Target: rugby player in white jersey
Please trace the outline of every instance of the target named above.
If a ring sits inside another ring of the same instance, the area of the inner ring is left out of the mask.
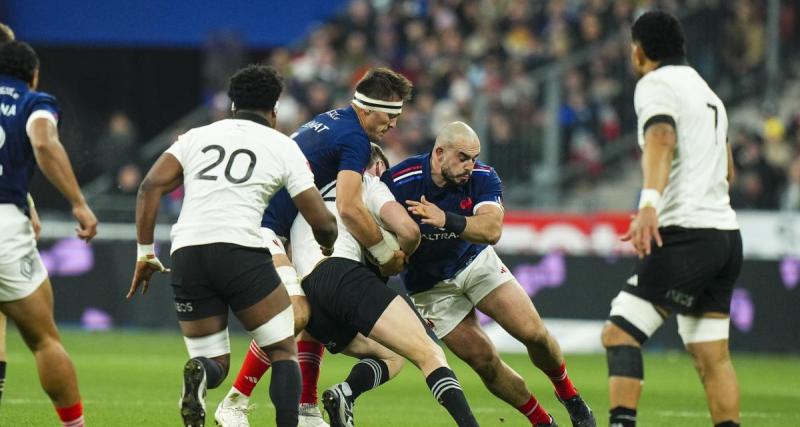
[[[610,427],[634,427],[644,377],[641,346],[662,324],[668,314],[677,313],[679,334],[694,363],[705,389],[712,421],[716,427],[739,427],[739,396],[737,382],[728,347],[730,305],[733,287],[742,265],[742,244],[735,213],[730,206],[728,192],[733,173],[731,150],[727,142],[728,121],[725,106],[699,74],[686,63],[684,36],[679,21],[666,13],[654,10],[639,17],[632,27],[632,60],[638,79],[634,96],[639,144],[643,150],[642,165],[644,180],[638,210],[624,239],[631,241],[640,258],[635,273],[612,302],[610,316],[602,334],[609,370]]]
[[[361,394],[382,384],[397,374],[402,366],[401,356],[411,361],[421,370],[436,400],[444,406],[458,426],[478,426],[457,379],[447,363],[443,351],[427,334],[421,321],[409,304],[393,290],[366,264],[364,248],[340,220],[338,238],[331,257],[325,258],[314,241],[309,226],[303,218],[298,217],[291,228],[293,259],[310,307],[310,316],[305,332],[325,345],[329,352],[346,354],[360,359],[343,382],[335,385],[323,392],[322,400],[333,427],[352,427],[354,423],[354,402]],[[364,203],[389,242],[395,240],[384,230],[388,230],[397,235],[397,248],[404,255],[413,253],[421,241],[419,228],[378,177],[387,169],[388,161],[378,146],[372,143],[373,156],[364,177]],[[329,210],[337,215],[335,185],[326,192],[325,200]]]
[[[228,94],[233,103],[233,118],[191,130],[180,137],[155,163],[140,186],[136,211],[138,254],[134,276],[128,298],[132,297],[140,286],[145,293],[153,272],[167,271],[155,255],[153,247],[153,232],[160,198],[183,183],[185,196],[179,219],[171,231],[172,280],[177,316],[190,357],[184,367],[183,390],[180,405],[184,426],[205,426],[205,389],[217,387],[227,375],[230,353],[227,325],[229,307],[272,362],[273,370],[269,393],[276,410],[276,425],[297,427],[300,390],[300,373],[297,361],[292,310],[289,297],[276,272],[260,232],[260,221],[267,204],[277,191],[285,187],[302,216],[311,224],[315,240],[325,248],[332,248],[337,236],[336,217],[326,209],[306,160],[294,141],[274,129],[277,101],[282,89],[282,79],[272,67],[251,65],[238,71],[231,79]]]

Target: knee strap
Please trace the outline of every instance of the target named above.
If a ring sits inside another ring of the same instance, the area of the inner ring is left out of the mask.
[[[230,353],[230,346],[228,330],[227,328],[216,333],[202,337],[183,337],[189,354],[191,358],[205,357],[212,358]]]
[[[285,339],[294,335],[294,318],[292,306],[290,304],[287,308],[273,317],[267,322],[250,332],[254,340],[259,347],[265,347]]]
[[[607,348],[607,355],[608,373],[609,377],[615,376],[633,378],[643,380],[643,362],[641,348],[633,346],[618,345],[620,346],[611,346]]]

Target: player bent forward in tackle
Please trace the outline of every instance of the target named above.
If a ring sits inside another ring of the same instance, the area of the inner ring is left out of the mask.
[[[558,399],[566,406],[574,426],[595,426],[594,417],[567,375],[565,363],[558,344],[546,329],[530,298],[497,256],[491,245],[499,240],[502,229],[503,212],[500,180],[493,168],[476,161],[480,151],[480,143],[474,131],[461,121],[447,124],[437,137],[432,153],[410,158],[390,169],[382,177],[399,201],[409,203],[409,209],[419,220],[423,243],[411,257],[403,279],[411,298],[422,317],[428,321],[436,335],[460,358],[468,363],[478,374],[491,392],[517,409],[535,426],[555,426],[555,422],[528,390],[523,378],[502,361],[495,347],[478,323],[475,307],[486,314],[527,347],[529,358],[553,381]]]
[[[384,383],[397,374],[402,366],[400,355],[414,363],[422,372],[436,400],[444,406],[459,426],[477,426],[459,383],[446,361],[443,351],[427,334],[421,322],[407,302],[380,279],[378,275],[364,264],[363,248],[340,221],[338,239],[331,257],[323,259],[319,249],[311,237],[310,229],[303,219],[298,218],[292,228],[291,239],[294,251],[294,262],[300,275],[309,274],[301,281],[311,309],[306,332],[323,344],[332,353],[342,353],[362,359],[352,369],[346,380],[326,390],[321,397],[333,427],[352,427],[354,423],[354,402],[361,394]],[[364,175],[364,199],[366,205],[378,224],[397,234],[401,252],[410,254],[418,247],[420,236],[418,227],[379,179],[370,173]],[[336,196],[334,188],[325,199],[329,209],[336,213],[335,202],[326,200]],[[384,156],[369,172],[382,172],[386,161]]]
[[[732,155],[726,142],[728,122],[724,105],[698,73],[686,64],[683,32],[677,19],[663,12],[650,12],[639,17],[632,27],[632,60],[638,78],[634,98],[638,123],[639,143],[643,150],[642,163],[644,183],[638,211],[624,239],[631,240],[640,257],[636,271],[611,304],[610,318],[601,336],[606,348],[609,374],[610,425],[614,427],[632,427],[636,425],[636,414],[644,375],[641,346],[661,325],[670,312],[677,312],[678,331],[694,362],[706,392],[712,422],[718,427],[735,427],[739,425],[739,395],[736,377],[728,349],[729,315],[732,292],[742,264],[742,243],[736,216],[729,203],[729,182],[733,175]]]
[[[132,297],[140,285],[144,294],[153,273],[166,270],[153,253],[153,230],[160,197],[183,183],[186,193],[180,216],[172,231],[172,282],[178,319],[191,359],[185,363],[181,409],[184,425],[198,427],[205,424],[205,389],[217,387],[227,375],[230,353],[227,325],[229,307],[272,361],[274,370],[270,386],[270,396],[276,409],[276,425],[284,427],[297,427],[300,389],[300,371],[297,363],[292,310],[288,295],[273,266],[258,227],[264,208],[278,189],[285,187],[302,215],[308,220],[320,245],[331,249],[337,235],[336,219],[325,207],[304,157],[294,141],[273,129],[276,120],[275,105],[282,89],[281,80],[275,69],[252,65],[237,72],[231,79],[228,94],[233,103],[234,117],[192,130],[181,136],[157,161],[140,186],[136,209],[138,249],[136,268],[128,298]]]
[[[356,84],[354,96],[349,106],[325,112],[317,115],[291,135],[309,162],[317,185],[324,198],[326,190],[335,183],[337,187],[337,210],[342,221],[356,238],[383,266],[384,271],[400,272],[405,264],[402,257],[396,258],[384,243],[379,228],[363,204],[362,191],[362,175],[370,160],[371,150],[370,141],[378,141],[397,125],[404,101],[410,97],[412,85],[405,77],[387,68],[372,68]],[[300,332],[308,321],[308,305],[294,269],[281,243],[281,238],[288,239],[297,211],[285,191],[280,191],[270,202],[262,220],[262,231],[279,275],[287,288],[295,315],[295,329]],[[297,341],[299,362],[303,379],[303,389],[301,394],[300,427],[326,427],[317,404],[317,381],[324,352],[323,345],[301,333]],[[258,346],[253,346],[246,355],[232,388],[215,413],[215,420],[226,426],[229,418],[239,418],[255,385],[268,368],[269,360],[257,351]],[[237,426],[237,421],[229,421]]]

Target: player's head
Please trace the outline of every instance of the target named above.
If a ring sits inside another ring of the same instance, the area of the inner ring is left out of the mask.
[[[28,84],[30,87],[35,89],[38,83],[39,71],[39,60],[37,55],[33,48],[28,44],[24,42],[14,40],[0,45],[0,74],[16,78]]]
[[[448,185],[463,185],[469,180],[477,158],[480,153],[480,140],[472,128],[463,122],[458,121],[446,124],[437,136],[432,154],[435,158],[443,178]]]
[[[234,113],[245,110],[257,113],[266,117],[271,126],[275,126],[277,110],[276,112],[277,103],[283,88],[282,78],[274,68],[268,66],[251,64],[237,71],[231,78],[229,84],[228,95],[232,102],[232,109]]]
[[[15,40],[15,35],[12,29],[6,24],[0,23],[0,44]]]
[[[664,61],[685,61],[686,54],[684,33],[678,20],[666,12],[660,11],[650,11],[640,16],[632,26],[632,63],[637,77],[641,77]]]
[[[402,75],[387,68],[372,68],[357,83],[352,103],[356,108],[362,126],[371,141],[380,141],[387,132],[396,126],[397,119],[402,112],[403,101],[410,99],[413,84]]]
[[[371,143],[371,153],[369,162],[366,168],[365,173],[378,177],[380,177],[390,166],[389,160],[381,147],[374,143]]]

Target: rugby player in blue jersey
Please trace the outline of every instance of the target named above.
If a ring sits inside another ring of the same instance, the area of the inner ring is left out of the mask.
[[[481,144],[474,131],[462,122],[454,122],[445,126],[438,136],[431,153],[412,157],[393,167],[382,176],[382,180],[389,186],[398,201],[405,202],[420,226],[422,237],[420,246],[410,259],[403,277],[404,283],[417,309],[437,336],[459,357],[472,367],[492,393],[519,410],[535,426],[556,426],[552,416],[545,411],[527,387],[523,378],[501,360],[495,347],[480,326],[475,311],[476,307],[497,322],[500,326],[525,345],[533,363],[549,377],[555,387],[557,397],[566,406],[574,426],[595,426],[593,415],[567,376],[564,359],[558,344],[546,329],[531,300],[491,247],[501,236],[503,216],[501,181],[494,169],[477,161]]]
[[[404,101],[410,98],[412,85],[405,77],[387,68],[375,68],[369,70],[356,85],[351,105],[319,114],[291,135],[307,158],[322,196],[335,185],[337,210],[344,224],[357,241],[361,243],[376,260],[386,275],[398,273],[403,269],[404,257],[403,251],[393,251],[384,240],[378,226],[365,205],[362,196],[362,176],[370,160],[372,142],[380,141],[387,132],[396,126]],[[300,332],[308,321],[309,306],[296,274],[281,241],[289,238],[289,230],[298,213],[285,191],[281,191],[271,200],[262,220],[262,232],[278,272],[292,300],[296,330]],[[241,426],[247,425],[246,410],[252,389],[269,367],[269,360],[255,346],[251,346],[232,388],[215,413],[216,420],[224,426],[230,425]],[[303,377],[303,391],[301,397],[300,426],[324,426],[317,404],[317,383],[324,346],[302,333],[298,338],[298,357]]]
[[[61,344],[53,316],[53,293],[47,273],[36,247],[35,231],[30,218],[29,186],[36,165],[71,204],[73,217],[78,221],[77,236],[87,242],[96,235],[97,219],[87,204],[74,175],[69,159],[59,138],[57,125],[60,111],[53,96],[35,91],[39,80],[39,60],[34,50],[25,42],[11,41],[0,46],[0,215],[3,219],[3,226],[0,230],[0,310],[15,322],[24,340],[36,358],[41,384],[51,399],[63,424],[73,427],[83,427],[83,413],[74,366]]]

